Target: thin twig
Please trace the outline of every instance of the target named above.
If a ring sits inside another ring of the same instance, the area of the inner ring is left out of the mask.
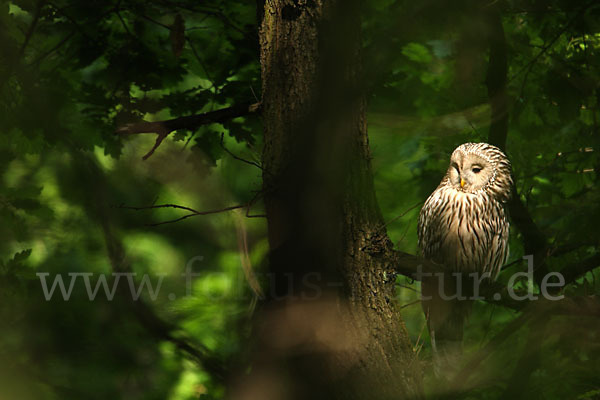
[[[401,284],[397,284],[397,286],[407,289],[411,290],[419,294],[421,294],[421,291],[410,286],[405,285]]]
[[[209,73],[207,68],[196,49],[194,45],[192,40],[188,37],[186,35],[186,39],[194,56],[204,71],[205,74],[211,84],[211,87],[207,88],[210,90],[211,88],[214,89],[214,96],[215,94],[215,97],[219,90],[214,81],[214,80]]]
[[[260,214],[250,215],[250,210],[251,208],[255,203],[258,199],[261,194],[263,194],[263,191],[257,191],[253,198],[249,201],[246,210],[246,217],[249,218],[265,218],[268,216],[265,214]]]
[[[117,208],[136,210],[158,209],[159,208],[173,208],[186,210],[191,212],[195,214],[200,214],[200,211],[195,210],[189,207],[177,205],[175,204],[160,204],[162,205],[141,206],[135,207],[137,206],[131,206],[119,205]]]
[[[401,218],[414,209],[420,205],[424,203],[422,202],[420,202],[412,206],[408,209],[399,215],[386,222],[379,228],[380,230],[392,222],[393,222]]]
[[[229,27],[239,32],[245,37],[249,34],[234,24],[221,10],[217,9],[213,9],[209,10],[205,8],[195,8],[193,7],[175,3],[167,0],[163,0],[162,3],[166,3],[169,9],[176,7],[195,13],[201,13],[206,15],[210,15],[222,21],[224,25]]]
[[[414,217],[410,219],[409,223],[407,223],[403,233],[397,242],[397,246],[399,247],[402,242],[405,238],[409,231],[411,226],[414,226],[415,217]]]
[[[523,261],[523,258],[519,258],[512,262],[501,267],[500,271],[501,271],[505,270],[514,265]]]
[[[261,170],[263,170],[262,166],[257,163],[253,161],[247,160],[243,158],[239,157],[234,154],[228,149],[227,148],[224,143],[224,133],[221,133],[221,137],[220,144],[224,151],[228,153],[231,157],[237,160],[256,167],[260,169]]]
[[[186,40],[190,47],[194,56],[203,70],[211,86],[206,89],[212,93],[213,101],[210,106],[210,111],[213,111],[214,105],[217,101],[217,96],[219,93],[219,87],[216,85],[214,80],[211,76],[207,68],[196,49],[194,45],[192,40],[186,35],[185,36]],[[182,150],[187,148],[187,147],[196,134],[196,132],[193,132],[186,141],[184,145]]]
[[[244,275],[249,285],[253,292],[255,298],[264,299],[264,293],[260,284],[253,270],[248,248],[247,232],[244,220],[236,211],[234,221],[235,219],[236,230],[238,242],[238,247],[240,254],[240,259]]]
[[[467,121],[475,133],[479,135],[479,133],[472,121],[469,119],[467,119]]]
[[[151,18],[146,15],[139,13],[133,10],[128,10],[131,12],[135,14],[144,19],[148,20],[148,21],[164,28],[168,30],[171,30],[171,27],[167,25],[155,20]]]
[[[145,206],[130,206],[120,205],[115,208],[135,210],[135,211],[155,209],[166,208],[174,208],[189,211],[190,213],[175,219],[150,224],[146,224],[146,226],[156,226],[178,222],[185,219],[196,216],[215,214],[229,211],[242,208],[246,208],[246,217],[252,218],[255,217],[266,217],[263,215],[249,215],[251,206],[256,202],[262,192],[258,191],[251,200],[246,203],[213,210],[203,211],[199,211],[189,207],[175,204],[165,204]]]
[[[53,47],[51,49],[37,57],[37,58],[28,65],[28,67],[39,65],[38,64],[50,55],[56,51],[65,44],[73,37],[74,37],[77,32],[78,31],[73,31],[67,35]]]
[[[20,59],[24,54],[27,47],[31,39],[39,21],[41,13],[41,8],[42,10],[45,0],[40,0],[36,5],[32,22],[30,24],[24,40],[19,50],[19,54],[18,58]]]
[[[419,334],[416,341],[414,350],[417,355],[419,354],[425,342],[424,341],[419,344],[420,341],[426,325],[429,318],[429,312],[428,310],[424,320]]]
[[[241,205],[231,206],[229,207],[213,210],[199,212],[195,212],[190,214],[185,215],[176,219],[151,224],[147,224],[147,226],[151,226],[153,227],[166,224],[174,223],[192,217],[202,215],[207,215],[220,213],[230,211],[236,209],[243,208],[247,206],[247,204],[243,204]]]
[[[120,13],[118,7],[115,11],[115,12],[123,27],[127,34],[132,37],[138,40],[140,39],[138,38],[134,35],[132,33],[129,29],[126,23],[122,17]]]
[[[409,303],[405,304],[401,306],[400,305],[400,309],[403,309],[410,306],[420,303],[422,301],[419,299],[414,301],[413,301]]]

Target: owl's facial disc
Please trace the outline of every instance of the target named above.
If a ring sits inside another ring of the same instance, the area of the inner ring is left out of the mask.
[[[492,175],[492,165],[486,160],[474,154],[465,154],[459,153],[452,157],[449,173],[450,181],[457,190],[468,192],[474,192],[485,187]]]

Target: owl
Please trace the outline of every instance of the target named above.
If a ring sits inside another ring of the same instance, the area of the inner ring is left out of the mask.
[[[452,154],[447,172],[439,185],[426,201],[420,212],[418,227],[418,242],[422,257],[444,266],[448,276],[454,273],[468,274],[476,272],[495,279],[505,261],[508,253],[509,222],[505,203],[510,199],[512,186],[511,165],[507,157],[498,147],[485,143],[465,143],[456,148]],[[448,363],[455,363],[462,344],[463,326],[471,307],[471,302],[447,298],[457,294],[442,287],[438,279],[423,278],[422,283],[423,308],[428,322],[434,356]],[[442,297],[440,290],[445,290]]]

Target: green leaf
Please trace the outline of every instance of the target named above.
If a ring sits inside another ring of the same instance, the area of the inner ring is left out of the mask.
[[[428,48],[423,45],[419,43],[413,43],[408,44],[403,47],[401,51],[409,60],[425,64],[432,62],[432,56]]]

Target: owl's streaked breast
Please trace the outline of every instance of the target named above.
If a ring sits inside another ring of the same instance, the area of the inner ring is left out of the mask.
[[[504,261],[507,249],[506,244],[508,236],[508,223],[503,205],[499,202],[484,193],[474,194],[457,190],[450,186],[440,185],[427,200],[422,210],[419,222],[419,242],[423,257],[444,265],[451,271],[468,272],[489,272],[494,277]]]

